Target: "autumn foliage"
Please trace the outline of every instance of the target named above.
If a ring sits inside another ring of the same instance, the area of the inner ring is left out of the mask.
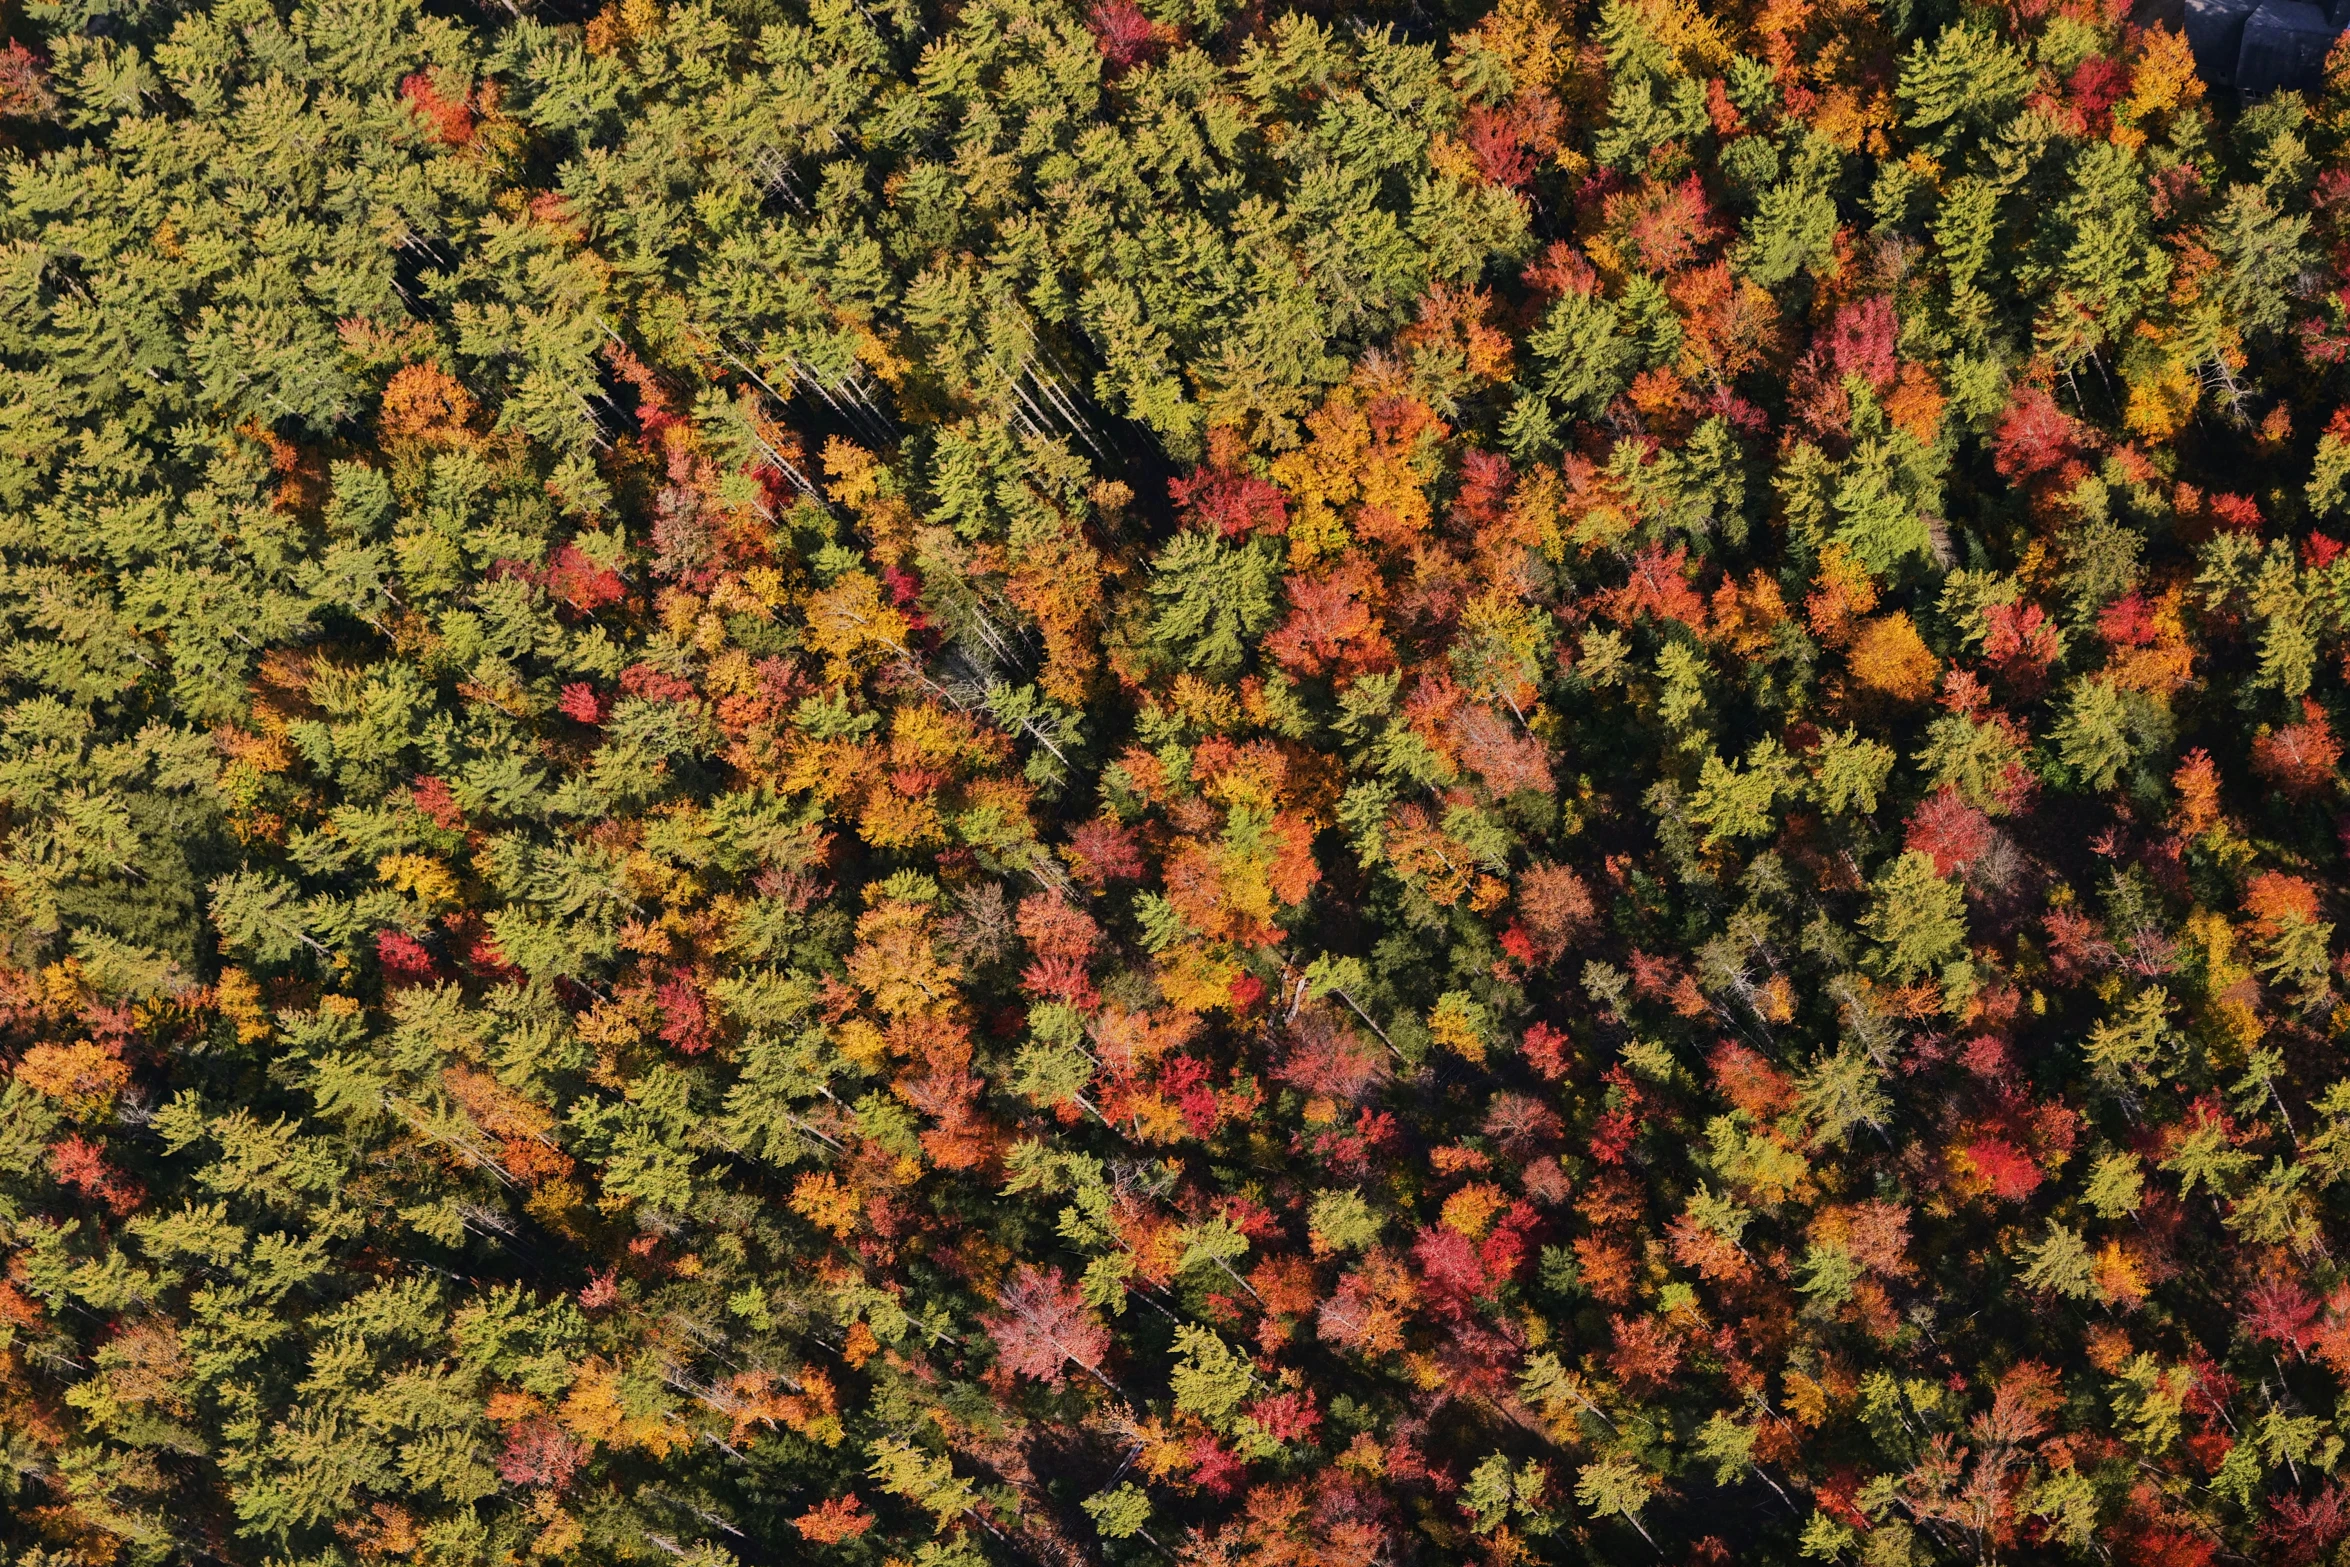
[[[0,56],[0,1551],[9,1563],[1395,1566],[1419,1563],[2339,1563],[2350,1559],[2350,955],[2333,950],[2350,869],[2350,81],[2248,105],[2201,84],[2178,31],[2118,5],[1500,0],[1491,6],[614,0],[601,8],[39,1]]]

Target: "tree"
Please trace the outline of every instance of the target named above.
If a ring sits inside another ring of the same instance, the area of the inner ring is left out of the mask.
[[[1182,533],[1156,560],[1151,592],[1162,603],[1150,626],[1153,640],[1177,657],[1179,663],[1214,677],[1229,677],[1239,672],[1250,640],[1270,621],[1274,613],[1272,557],[1258,540],[1229,547],[1204,532]]]
[[[1023,1265],[998,1294],[999,1315],[984,1320],[996,1345],[1000,1364],[1013,1373],[1057,1385],[1067,1364],[1073,1363],[1096,1376],[1110,1345],[1110,1335],[1085,1307],[1080,1293],[1068,1284],[1064,1275]]]
[[[1911,849],[1898,856],[1873,882],[1871,907],[1862,924],[1878,944],[1880,965],[1884,973],[1900,981],[1931,971],[1962,946],[1966,933],[1963,892],[1936,872],[1934,857]]]
[[[2181,34],[2091,6],[1952,19],[1925,8],[1500,2],[1486,16],[1206,4],[608,5],[596,14],[180,0],[27,8],[0,65],[0,1385],[9,1560],[728,1561],[750,1541],[937,1567],[1160,1553],[1208,1561],[1580,1560],[1622,1519],[1670,1560],[2295,1557],[2336,1543],[2350,1300],[2336,1276],[2350,1088],[2336,1079],[2346,431],[2344,83],[2213,111]]]

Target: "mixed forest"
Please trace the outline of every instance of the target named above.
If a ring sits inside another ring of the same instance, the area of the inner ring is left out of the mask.
[[[0,19],[0,1558],[15,1567],[587,1563],[634,1567],[1409,1567],[1413,1564],[2314,1564],[2350,1554],[2350,413],[2350,47],[2319,90],[2240,102],[2201,83],[2181,33],[2110,0],[610,0],[10,0]]]

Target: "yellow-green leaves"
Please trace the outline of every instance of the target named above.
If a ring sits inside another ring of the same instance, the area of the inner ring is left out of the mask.
[[[1364,1249],[1377,1240],[1381,1222],[1358,1190],[1326,1191],[1316,1195],[1308,1209],[1311,1245],[1317,1254],[1339,1253]]]
[[[1877,960],[1882,972],[1904,982],[1931,971],[1960,950],[1966,934],[1963,892],[1937,873],[1931,856],[1912,850],[1900,856],[1872,882],[1870,907],[1861,924],[1877,944]]]
[[[977,1499],[977,1488],[971,1479],[956,1476],[949,1456],[929,1452],[898,1438],[879,1438],[866,1446],[871,1462],[867,1472],[887,1493],[904,1499],[932,1513],[941,1531],[971,1508]]]
[[[1248,1361],[1232,1350],[1217,1333],[1186,1323],[1177,1328],[1174,1341],[1177,1361],[1171,1380],[1176,1409],[1201,1416],[1215,1426],[1227,1421],[1252,1392],[1255,1378]]]
[[[2028,1251],[2030,1261],[2021,1278],[2030,1287],[2073,1299],[2088,1299],[2095,1293],[2093,1261],[2080,1233],[2051,1220],[2046,1236]]]
[[[2125,1152],[2105,1155],[2093,1166],[2083,1200],[2103,1219],[2117,1220],[2136,1212],[2142,1202],[2144,1181],[2141,1165],[2136,1156]]]
[[[1774,803],[1795,793],[1801,776],[1796,760],[1773,739],[1765,738],[1750,748],[1743,767],[1734,767],[1713,754],[1706,757],[1701,770],[1700,786],[1690,799],[1690,813],[1713,836],[1732,840],[1765,837],[1775,830]]]

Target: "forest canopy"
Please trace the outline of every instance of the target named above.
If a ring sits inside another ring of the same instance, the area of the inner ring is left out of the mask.
[[[1550,0],[1356,5],[1056,0],[13,0],[0,22],[0,1554],[13,1567],[567,1563],[963,1567],[2069,1562],[2166,1567],[2349,1560],[2350,794],[2350,48],[2313,93],[2207,90],[2181,31],[2103,0]]]

